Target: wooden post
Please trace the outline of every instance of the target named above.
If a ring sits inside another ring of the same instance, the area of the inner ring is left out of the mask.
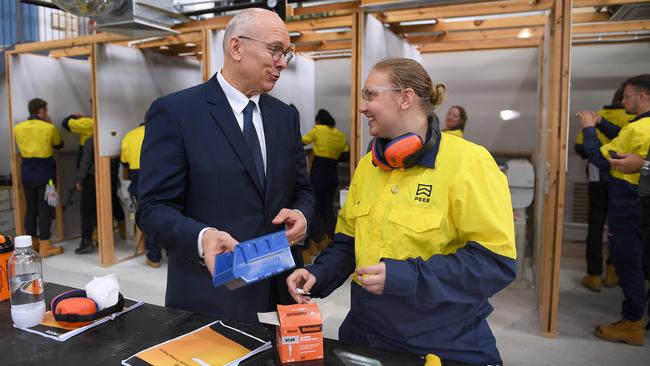
[[[202,73],[203,81],[205,82],[209,80],[211,76],[210,64],[212,56],[211,53],[211,45],[212,39],[211,34],[211,30],[207,29],[202,29],[201,34],[202,32],[202,48],[203,56],[201,61]]]
[[[21,166],[22,160],[20,155],[16,153],[16,148],[13,130],[14,126],[12,106],[11,89],[11,72],[10,68],[13,52],[6,52],[5,57],[5,61],[8,102],[8,113],[10,156],[12,176],[12,180],[14,219],[16,231],[16,235],[25,235],[24,224],[25,200],[22,187],[21,170]]]
[[[56,178],[56,187],[57,193],[60,199],[55,209],[55,230],[57,242],[59,241],[63,241],[65,237],[64,229],[62,200],[61,179],[58,177],[61,177],[61,161],[60,154],[55,153],[56,161],[56,171],[57,169]]]
[[[553,338],[557,335],[557,317],[559,290],[559,277],[563,229],[564,203],[567,150],[569,82],[571,35],[571,18],[572,0],[555,0],[550,18],[550,31],[548,63],[548,86],[547,93],[546,113],[548,120],[547,148],[546,152],[548,164],[548,193],[545,197],[540,270],[540,319],[543,336]]]
[[[362,130],[361,123],[362,119],[359,110],[361,98],[362,79],[362,45],[363,39],[364,17],[364,12],[358,12],[351,15],[352,19],[351,60],[351,90],[350,133],[350,176],[353,176],[355,168],[359,164],[361,148],[361,134]]]
[[[93,137],[95,139],[94,150],[96,195],[97,205],[97,220],[100,260],[101,266],[109,266],[114,263],[114,238],[112,204],[110,163],[111,157],[101,157],[99,153],[99,142],[97,134],[99,130],[98,109],[99,100],[98,99],[96,54],[98,45],[94,44],[92,49],[91,58],[93,112],[94,128],[95,133]]]

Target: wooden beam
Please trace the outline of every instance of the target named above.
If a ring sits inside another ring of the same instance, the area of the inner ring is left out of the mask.
[[[629,21],[613,22],[573,25],[573,35],[592,34],[598,34],[624,32],[645,31],[650,31],[650,21],[646,20],[642,21]]]
[[[574,25],[580,23],[602,22],[606,22],[610,19],[610,15],[608,13],[600,12],[589,12],[585,13],[579,12],[574,12],[572,16],[574,16],[572,20]]]
[[[302,34],[301,36],[291,37],[291,42],[295,44],[304,43],[316,42],[337,41],[350,40],[352,37],[352,31],[347,31],[345,32],[317,33]]]
[[[499,40],[477,41],[449,42],[440,42],[430,43],[419,47],[418,50],[422,53],[450,52],[455,51],[485,50],[494,49],[522,48],[537,47],[541,44],[541,37],[536,38],[522,39],[505,39]]]
[[[472,16],[513,13],[544,10],[550,9],[554,0],[541,0],[533,4],[528,0],[504,0],[502,1],[486,2],[465,4],[446,6],[442,5],[423,8],[391,11],[384,12],[380,19],[385,23],[396,23],[405,21],[426,20],[444,18]]]
[[[352,15],[347,15],[345,16],[340,16],[303,20],[291,21],[286,23],[289,32],[295,32],[307,30],[326,29],[330,28],[351,27],[352,19]]]
[[[58,49],[50,51],[49,56],[54,58],[67,57],[83,56],[90,55],[91,51],[91,46],[81,46],[77,47],[63,49]]]
[[[647,3],[647,0],[573,0],[573,8],[586,7],[599,7],[615,5],[633,4],[642,3]]]
[[[100,34],[89,35],[50,41],[30,43],[20,44],[16,45],[15,48],[14,53],[23,53],[64,48],[70,48],[89,45],[95,43],[102,43],[119,41],[131,39],[131,38],[127,36],[108,33],[98,33]]]
[[[519,36],[523,31],[527,29],[530,34],[530,38],[541,38],[543,34],[543,28],[539,27],[532,27],[534,28],[519,29],[505,29],[480,31],[454,32],[438,36],[407,36],[406,39],[412,44],[424,44],[442,42],[451,42],[474,41],[484,40],[507,39],[520,39]]]
[[[298,52],[315,52],[319,51],[342,50],[346,50],[351,49],[351,41],[344,41],[342,42],[329,42],[318,44],[309,44],[297,45],[295,51]]]
[[[420,33],[444,31],[473,31],[495,29],[543,26],[547,20],[547,16],[543,15],[531,16],[513,17],[498,19],[489,19],[473,21],[449,22],[442,20],[438,24],[424,25],[400,26],[392,26],[391,30],[397,34]]]
[[[204,82],[208,81],[211,76],[210,64],[212,57],[217,57],[211,54],[211,44],[210,46],[211,39],[210,34],[211,30],[203,29],[202,32],[202,40],[203,56],[201,60],[201,64],[202,76]]]
[[[293,16],[308,15],[308,14],[336,12],[346,10],[350,11],[350,10],[354,11],[358,10],[359,6],[362,3],[359,1],[347,1],[349,2],[344,2],[314,6],[308,6],[294,7],[293,12]]]
[[[190,33],[184,33],[176,35],[166,37],[156,40],[149,41],[145,42],[135,43],[133,47],[140,48],[154,48],[156,47],[173,45],[189,43],[194,43],[198,44],[202,42],[203,36],[201,32],[192,32]]]
[[[189,22],[176,25],[172,27],[175,30],[183,33],[188,32],[199,31],[203,29],[225,29],[228,23],[232,18],[232,16],[222,16],[198,21]]]

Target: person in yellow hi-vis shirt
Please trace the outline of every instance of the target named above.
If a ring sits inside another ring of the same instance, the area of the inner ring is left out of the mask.
[[[142,146],[145,134],[145,126],[143,122],[136,128],[128,132],[122,140],[121,153],[120,161],[128,171],[128,177],[131,182],[128,188],[128,191],[132,199],[137,205],[138,199],[138,183],[140,164],[140,158]],[[146,259],[146,264],[153,268],[159,268],[161,265],[162,254],[159,246],[152,242],[150,238],[145,237]]]
[[[609,287],[618,286],[619,281],[614,265],[611,260],[611,253],[606,262],[606,267],[604,281],[601,277],[603,273],[603,232],[608,210],[609,169],[600,169],[591,163],[587,162],[588,194],[588,232],[586,240],[586,251],[587,273],[582,280],[582,285],[595,292],[600,291],[602,286]],[[625,126],[634,116],[626,112],[622,105],[623,88],[619,88],[614,95],[611,105],[604,106],[600,111],[592,113],[601,117],[601,121],[596,126],[597,139],[604,145],[618,134],[617,130]],[[583,145],[583,134],[581,130],[576,139],[574,147],[577,154],[584,159],[589,160]]]
[[[620,279],[620,286],[624,296],[621,312],[622,319],[612,324],[603,324],[596,326],[594,333],[597,337],[610,341],[627,343],[641,347],[644,343],[643,320],[646,298],[643,260],[644,252],[641,230],[641,209],[637,188],[639,180],[639,173],[627,174],[612,168],[610,172],[609,192],[608,228],[610,235],[610,247],[612,258]],[[610,160],[622,158],[619,154],[634,154],[645,158],[650,148],[650,74],[643,74],[627,80],[624,84],[622,103],[626,111],[637,116],[621,129],[617,136],[605,145],[598,140],[596,133],[597,116],[587,111],[579,112],[578,116],[583,128],[584,148],[590,162],[602,169],[611,168]]]
[[[313,151],[314,157],[312,161],[310,173],[310,180],[314,188],[315,202],[314,216],[309,231],[309,237],[313,242],[308,245],[319,246],[321,248],[312,248],[314,253],[318,250],[322,250],[333,236],[336,222],[333,206],[335,194],[338,187],[338,163],[344,155],[349,157],[349,148],[344,134],[335,127],[336,121],[326,109],[320,109],[315,118],[316,125],[302,138],[303,145],[313,144]]]
[[[76,168],[79,169],[85,143],[87,142],[89,138],[93,136],[94,132],[94,122],[92,118],[84,116],[79,113],[75,113],[65,118],[62,122],[62,126],[69,132],[79,135],[79,145],[76,162]]]
[[[466,110],[460,106],[454,106],[450,107],[446,116],[445,123],[445,127],[443,130],[445,133],[454,135],[459,137],[464,138],[464,131],[466,123],[468,118]]]
[[[48,111],[47,101],[39,98],[34,98],[28,102],[29,119],[19,123],[14,127],[14,137],[22,159],[21,168],[21,176],[26,205],[24,228],[26,233],[34,238],[35,248],[43,258],[63,253],[63,248],[52,245],[51,240],[51,222],[54,210],[48,204],[45,198],[46,186],[50,180],[56,181],[56,164],[53,154],[53,149],[60,149],[64,146],[59,132],[52,123]]]
[[[498,365],[502,363],[494,338],[486,319],[493,309],[487,300],[511,282],[516,276],[516,254],[511,199],[506,178],[486,149],[458,137],[442,133],[433,120],[433,107],[440,104],[445,92],[443,85],[433,85],[429,76],[418,62],[404,58],[390,58],[375,64],[365,83],[360,110],[368,119],[370,135],[376,136],[371,152],[362,158],[354,174],[346,202],[339,215],[334,239],[309,268],[295,270],[286,280],[293,299],[302,304],[314,298],[327,296],[354,274],[351,290],[351,308],[339,331],[340,340],[386,349],[423,355],[434,354],[446,362],[477,365]]]

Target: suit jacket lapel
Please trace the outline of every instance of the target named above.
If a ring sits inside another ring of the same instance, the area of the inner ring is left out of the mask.
[[[216,78],[216,74],[205,84],[206,94],[206,100],[210,105],[210,112],[215,121],[226,137],[238,157],[241,161],[260,194],[263,195],[263,191],[257,175],[252,155],[228,101]]]
[[[268,105],[268,96],[264,94],[260,96],[260,107],[263,123],[266,146],[266,178],[265,189],[266,197],[269,197],[269,192],[271,192],[271,188],[273,181],[273,177],[276,167],[276,158],[277,145],[280,139],[278,126],[277,125],[276,119]]]

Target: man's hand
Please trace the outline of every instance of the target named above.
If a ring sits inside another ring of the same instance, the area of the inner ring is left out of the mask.
[[[77,180],[75,183],[75,187],[77,191],[82,191],[83,189],[83,181],[81,180]]]
[[[311,297],[297,293],[296,290],[298,288],[302,289],[304,293],[308,293],[312,289],[316,282],[316,277],[307,270],[302,268],[296,270],[289,276],[288,276],[286,281],[288,288],[290,294],[295,301],[299,304],[305,304],[312,299]]]
[[[202,243],[205,263],[212,277],[214,277],[215,257],[217,255],[226,252],[231,252],[238,243],[231,235],[224,231],[214,230],[210,229],[205,231],[202,238]]]
[[[307,223],[303,215],[297,211],[292,209],[283,208],[272,221],[273,225],[285,224],[286,236],[291,245],[295,244],[304,238],[306,234]]]
[[[638,173],[641,168],[645,162],[643,158],[635,154],[619,154],[620,159],[610,159],[610,163],[613,168],[625,174],[631,174]]]
[[[589,127],[593,127],[598,123],[600,122],[600,117],[596,112],[592,111],[581,111],[576,114],[576,115],[579,120],[580,121],[583,128]]]
[[[356,269],[357,279],[364,289],[374,294],[379,295],[383,294],[386,278],[386,265],[383,261],[379,263],[374,265],[363,267]]]

